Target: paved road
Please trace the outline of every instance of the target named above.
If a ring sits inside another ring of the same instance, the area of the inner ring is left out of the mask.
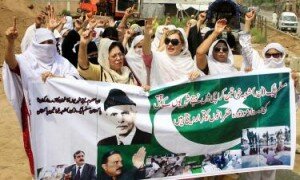
[[[273,11],[260,10],[260,12],[258,14],[266,18],[268,20],[266,21],[272,22],[272,15]],[[300,19],[298,16],[298,24],[297,35],[300,36]]]

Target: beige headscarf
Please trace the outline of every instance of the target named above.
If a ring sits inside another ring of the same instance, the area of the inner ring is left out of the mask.
[[[111,40],[107,38],[102,38],[100,41],[99,47],[98,50],[98,63],[103,67],[104,71],[103,73],[105,73],[112,78],[112,81],[117,83],[128,84],[134,84],[133,75],[131,71],[128,67],[124,66],[121,69],[121,74],[118,73],[110,68],[109,61],[109,48],[114,41]],[[100,75],[101,76],[102,76],[101,72]]]

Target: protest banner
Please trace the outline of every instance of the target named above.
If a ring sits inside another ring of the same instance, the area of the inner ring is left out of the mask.
[[[34,156],[34,160],[38,178],[52,177],[61,178],[66,168],[74,163],[73,153],[81,149],[85,155],[85,162],[97,166],[97,172],[98,178],[103,179],[113,176],[128,179],[139,179],[171,177],[180,178],[197,177],[255,171],[279,169],[292,169],[294,163],[295,141],[295,105],[293,84],[288,69],[277,69],[227,75],[200,77],[198,81],[190,82],[185,81],[172,83],[164,87],[157,88],[146,93],[139,87],[118,84],[98,82],[60,79],[53,79],[44,84],[37,84],[30,90],[31,130],[31,140]]]

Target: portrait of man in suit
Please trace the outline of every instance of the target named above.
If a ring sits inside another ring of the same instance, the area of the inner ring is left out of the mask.
[[[111,89],[104,103],[104,108],[108,120],[112,121],[115,126],[116,135],[103,139],[98,142],[98,145],[121,145],[142,144],[146,144],[150,143],[151,139],[151,134],[147,132],[141,130],[135,126],[136,114],[136,105],[126,94],[126,93],[119,89]]]
[[[72,165],[65,168],[64,173],[64,180],[96,180],[96,167],[93,165],[86,163],[85,162],[85,154],[83,151],[79,150],[73,154],[73,159],[74,157],[75,164]]]
[[[132,160],[133,167],[132,165],[132,167],[125,170],[123,167],[122,157],[120,152],[118,151],[113,150],[109,151],[103,155],[101,163],[101,166],[103,171],[99,175],[98,179],[103,180],[131,180],[144,179],[145,177],[145,171],[144,162],[146,154],[146,151],[144,147],[142,147],[133,155]]]

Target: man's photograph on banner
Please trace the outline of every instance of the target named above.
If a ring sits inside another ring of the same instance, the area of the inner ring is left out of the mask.
[[[143,144],[147,144],[151,143],[151,139],[152,127],[147,110],[149,111],[150,106],[146,100],[142,102],[137,98],[126,93],[120,89],[111,89],[108,94],[104,101],[103,108],[104,112],[100,124],[104,125],[106,126],[105,130],[99,131],[99,139],[98,146],[111,145],[124,145]]]
[[[74,164],[65,165],[67,164],[56,165],[49,167],[47,167],[41,168],[37,170],[38,178],[39,180],[56,179],[78,179],[80,178],[85,179],[96,180],[96,166],[85,162],[85,152],[81,150],[77,150],[74,154],[69,156],[72,156],[74,160]]]
[[[252,128],[244,129],[242,133],[242,168],[255,167],[269,166],[278,165],[290,165],[291,161],[290,150],[291,152],[291,139],[290,128],[287,126],[277,126],[273,127],[268,127]]]
[[[131,153],[123,153],[120,151],[111,149],[106,151],[104,150],[102,154],[101,152],[99,155],[103,155],[98,159],[98,171],[97,178],[102,180],[103,179],[144,179],[145,177],[145,163],[144,165],[146,154],[146,148],[144,147],[140,147],[136,152],[134,149],[133,155],[127,155]],[[131,165],[125,165],[126,161],[131,161]]]

